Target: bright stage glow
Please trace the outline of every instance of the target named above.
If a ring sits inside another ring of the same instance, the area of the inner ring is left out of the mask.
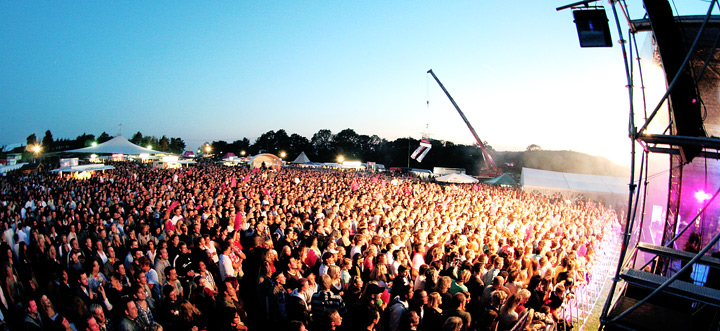
[[[707,193],[702,190],[695,192],[695,197],[698,201],[699,202],[703,202],[710,199],[712,196],[708,193]]]

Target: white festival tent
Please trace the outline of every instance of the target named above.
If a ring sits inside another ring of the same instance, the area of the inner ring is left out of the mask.
[[[628,193],[628,179],[621,177],[617,177],[566,173],[543,170],[528,168],[522,168],[520,183],[524,192],[537,192],[549,196],[558,193],[568,198],[574,195],[581,194],[588,198],[595,200],[603,200],[607,199],[614,200],[620,198],[624,199]]]
[[[450,174],[441,176],[434,179],[438,182],[453,183],[475,183],[479,182],[479,180],[468,175],[464,174],[460,174],[454,173],[455,174]]]
[[[248,162],[251,169],[263,167],[262,166],[264,163],[265,167],[272,168],[278,170],[282,165],[282,160],[277,156],[273,154],[266,153],[260,154],[252,157]]]
[[[128,155],[151,154],[168,154],[170,153],[157,151],[139,146],[132,143],[121,135],[119,135],[103,143],[88,147],[78,149],[62,151],[65,153],[80,153],[103,154],[123,154]]]
[[[18,164],[10,165],[0,166],[0,174],[3,175],[11,171],[13,171],[22,168],[22,166],[26,165],[28,163],[16,163]]]
[[[85,165],[80,165],[63,167],[56,169],[50,171],[54,173],[73,172],[96,171],[115,169],[115,167],[111,165],[97,164],[89,164]]]
[[[298,163],[300,164],[307,163],[311,162],[309,158],[307,156],[304,151],[302,152],[301,152],[299,156],[293,161],[290,163]]]

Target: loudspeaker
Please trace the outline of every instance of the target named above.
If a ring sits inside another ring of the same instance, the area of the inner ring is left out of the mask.
[[[587,10],[574,10],[573,13],[575,23],[581,47],[612,47],[611,38],[608,22],[604,9],[589,9]]]

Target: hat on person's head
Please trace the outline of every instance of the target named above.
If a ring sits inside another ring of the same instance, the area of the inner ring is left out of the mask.
[[[373,283],[369,283],[367,286],[366,291],[369,294],[379,294],[384,292],[385,290],[385,289],[378,285]]]

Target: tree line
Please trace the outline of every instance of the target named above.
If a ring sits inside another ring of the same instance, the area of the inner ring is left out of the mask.
[[[272,130],[264,133],[253,142],[246,138],[229,142],[221,140],[211,142],[212,154],[219,158],[230,152],[240,156],[244,150],[246,155],[256,155],[262,153],[270,153],[278,155],[282,152],[286,152],[285,161],[292,161],[303,152],[314,162],[337,162],[339,155],[345,160],[365,162],[375,162],[390,167],[405,167],[430,169],[437,167],[465,168],[469,174],[477,174],[481,168],[483,160],[480,148],[474,145],[457,145],[451,142],[432,140],[432,149],[421,163],[409,157],[419,145],[419,140],[409,137],[389,141],[376,135],[369,135],[359,134],[349,128],[333,134],[329,129],[321,129],[310,138],[305,137],[295,133],[289,135],[285,130],[281,129],[276,131]],[[486,146],[491,154],[496,152],[490,146]]]
[[[23,148],[28,152],[34,145],[40,145],[43,153],[61,152],[66,150],[77,149],[92,146],[93,143],[101,144],[108,141],[114,137],[103,131],[99,136],[85,133],[73,139],[64,138],[54,139],[50,130],[47,130],[41,141],[37,139],[37,135],[33,133],[26,138],[26,146]],[[145,147],[150,147],[155,150],[165,152],[179,154],[183,153],[186,147],[185,142],[180,138],[169,138],[164,135],[159,138],[152,136],[143,136],[141,132],[137,132],[129,141],[137,145]]]
[[[477,174],[484,163],[480,148],[475,145],[465,145],[444,141],[431,140],[432,148],[421,163],[409,157],[419,144],[419,140],[409,137],[400,138],[390,141],[375,135],[359,134],[349,128],[336,133],[326,129],[321,129],[308,138],[295,133],[289,134],[283,129],[267,131],[252,142],[246,137],[232,142],[220,140],[210,142],[213,156],[219,159],[227,153],[254,155],[266,153],[278,154],[285,152],[285,161],[292,161],[303,152],[314,162],[337,162],[339,156],[349,161],[374,162],[390,167],[406,167],[427,169],[431,170],[435,167],[463,168],[470,174]],[[43,154],[91,146],[93,142],[100,144],[114,138],[105,132],[97,136],[85,133],[73,139],[64,138],[55,139],[49,129],[40,141],[34,133],[27,137],[27,146],[23,149],[14,152],[32,152],[29,148],[40,143]],[[147,136],[138,131],[128,140],[132,143],[159,151],[181,154],[188,148],[182,138]],[[497,158],[497,154],[490,145],[485,144],[492,156]]]

